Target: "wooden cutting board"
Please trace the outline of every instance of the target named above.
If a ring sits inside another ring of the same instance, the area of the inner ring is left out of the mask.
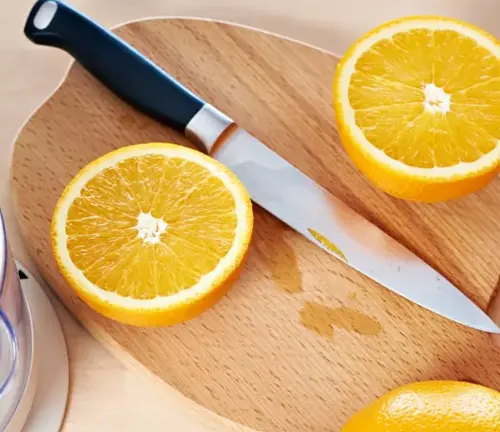
[[[190,145],[182,136],[136,112],[75,64],[59,89],[29,120],[18,137],[14,153],[12,175],[21,228],[32,256],[57,295],[92,334],[124,360],[133,359],[197,403],[223,417],[261,431],[337,431],[350,415],[388,390],[408,382],[432,379],[472,380],[500,390],[500,351],[494,347],[489,336],[446,320],[388,291],[313,245],[255,205],[255,234],[245,270],[229,294],[215,307],[195,320],[169,328],[144,329],[125,326],[99,316],[79,300],[58,272],[50,248],[49,225],[54,205],[64,186],[86,163],[120,146],[153,141],[167,141]],[[157,19],[128,24],[115,31],[206,100],[234,118],[237,122],[352,207],[428,261],[485,309],[500,275],[500,220],[497,216],[500,203],[500,183],[498,179],[481,192],[453,202],[434,205],[410,203],[389,197],[366,182],[343,152],[333,118],[331,83],[337,59],[328,53],[270,34],[220,23],[185,19]]]

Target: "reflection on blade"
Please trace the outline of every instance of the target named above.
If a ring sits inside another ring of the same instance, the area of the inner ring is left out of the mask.
[[[349,265],[396,293],[432,311],[459,323],[487,332],[500,333],[500,329],[486,314],[452,284],[418,257],[361,216],[267,147],[243,130],[237,129],[216,152],[213,156],[232,170],[246,186],[253,201],[284,222],[329,253],[343,260]]]

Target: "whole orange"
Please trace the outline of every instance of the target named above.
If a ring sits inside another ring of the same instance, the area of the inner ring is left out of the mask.
[[[500,393],[492,389],[479,385],[464,382],[448,381],[429,381],[409,384],[398,388],[386,394],[351,417],[340,432],[500,432]]]

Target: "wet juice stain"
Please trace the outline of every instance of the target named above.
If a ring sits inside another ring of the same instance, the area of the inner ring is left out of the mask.
[[[306,302],[300,313],[300,322],[307,328],[329,339],[333,339],[334,331],[335,326],[349,331],[364,335],[377,335],[383,331],[382,326],[377,320],[362,313],[354,309],[345,307],[333,308],[314,302]]]
[[[293,245],[293,238],[300,238],[299,235],[281,221],[267,214],[264,210],[257,207],[255,209],[256,223],[260,236],[257,238],[263,243],[256,246],[261,249],[263,257],[262,263],[266,268],[273,283],[273,289],[277,288],[282,291],[289,294],[295,294],[302,291],[302,273],[299,266],[299,259]]]
[[[346,262],[348,261],[343,253],[337,246],[324,236],[318,232],[313,229],[309,228],[308,229],[308,230],[315,239],[327,249],[342,259]]]
[[[279,247],[279,252],[271,258],[270,267],[272,279],[279,288],[287,293],[294,294],[302,291],[302,274],[299,269],[297,257],[295,251],[288,243],[281,239],[280,238]]]
[[[357,295],[356,292],[351,292],[348,296],[349,300],[355,300],[357,299]]]

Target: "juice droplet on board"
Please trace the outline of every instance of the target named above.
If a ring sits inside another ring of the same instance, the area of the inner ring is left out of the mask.
[[[287,242],[280,238],[279,247],[279,252],[275,254],[271,259],[271,263],[270,267],[272,278],[276,285],[285,292],[293,294],[302,291],[302,274],[298,266],[298,262],[296,254],[294,250]]]
[[[356,300],[357,298],[357,293],[355,292],[351,292],[348,296],[349,299],[352,300]]]
[[[348,261],[343,253],[337,246],[324,236],[315,230],[310,228],[308,228],[308,230],[315,239],[320,243],[327,249],[338,256],[346,262]]]
[[[378,335],[382,330],[381,324],[375,319],[354,309],[345,307],[333,308],[314,302],[306,302],[300,313],[300,319],[302,324],[307,328],[329,339],[333,339],[334,327],[336,327],[351,331],[364,335]]]

